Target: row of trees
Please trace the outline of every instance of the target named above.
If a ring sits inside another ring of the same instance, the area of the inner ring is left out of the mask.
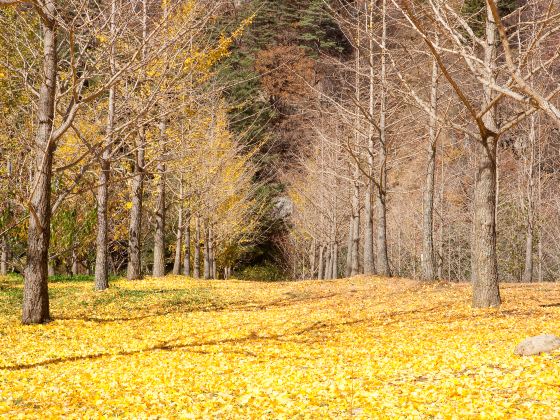
[[[128,280],[140,279],[149,269],[156,278],[169,271],[210,278],[228,274],[254,237],[262,210],[253,181],[255,169],[252,159],[255,151],[237,143],[229,128],[230,105],[223,100],[223,86],[213,69],[226,56],[250,20],[226,33],[217,34],[212,22],[227,10],[227,3],[187,0],[111,0],[98,2],[62,0],[1,1],[0,16],[0,99],[5,117],[0,124],[1,152],[1,213],[0,226],[2,275],[11,269],[24,271],[23,324],[49,322],[48,275],[59,271],[95,273],[95,289],[106,290],[110,273],[118,273],[126,265]]]
[[[295,170],[285,173],[294,203],[293,233],[283,242],[292,271],[303,277],[335,278],[341,275],[370,274],[411,276],[428,280],[441,278],[473,280],[473,307],[499,306],[498,272],[504,280],[538,280],[558,277],[557,204],[557,128],[560,121],[557,101],[559,8],[555,2],[535,0],[522,2],[468,1],[453,3],[433,0],[427,2],[358,0],[351,2],[325,2],[326,12],[344,35],[350,51],[337,54],[324,53],[315,59],[313,78],[300,74],[309,91],[304,106],[313,110],[308,119],[310,144]]]

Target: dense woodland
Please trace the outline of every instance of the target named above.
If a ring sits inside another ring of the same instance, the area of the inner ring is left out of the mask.
[[[112,276],[126,275],[129,281],[171,273],[208,279],[238,277],[331,279],[359,274],[473,282],[474,307],[499,306],[499,281],[554,281],[560,277],[559,105],[560,5],[555,0],[420,1],[402,0],[220,0],[0,0],[0,199],[0,276],[11,272],[24,274],[23,324],[50,321],[48,286],[50,275],[94,275],[95,290],[107,290]]]

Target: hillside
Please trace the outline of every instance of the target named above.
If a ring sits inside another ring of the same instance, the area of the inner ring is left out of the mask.
[[[470,290],[467,285],[444,283],[425,284],[403,279],[354,278],[342,280],[275,283],[228,281],[196,281],[178,277],[140,282],[117,281],[107,292],[95,293],[88,282],[53,282],[51,289],[53,323],[31,327],[19,325],[21,285],[15,278],[0,279],[0,417],[146,417],[152,414],[165,418],[295,418],[367,418],[408,416],[430,418],[467,417],[550,418],[559,417],[560,367],[557,354],[522,358],[513,355],[513,347],[526,336],[560,331],[560,286],[556,284],[503,284],[504,305],[498,310],[473,311],[469,306]]]

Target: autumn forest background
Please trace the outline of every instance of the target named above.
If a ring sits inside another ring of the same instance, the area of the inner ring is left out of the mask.
[[[560,4],[554,0],[0,0],[0,415],[100,417],[259,417],[304,415],[320,418],[404,416],[555,417],[560,376],[555,353],[520,359],[511,347],[527,336],[559,332],[560,266],[560,85]]]

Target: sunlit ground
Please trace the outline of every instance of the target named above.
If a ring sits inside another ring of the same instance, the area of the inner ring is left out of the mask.
[[[502,417],[551,419],[560,417],[560,353],[523,358],[513,355],[514,346],[527,336],[543,333],[560,333],[560,284],[503,285],[504,304],[500,310],[472,311],[469,306],[470,290],[467,285],[434,284],[425,286],[411,281],[363,278],[337,281],[280,283],[225,281],[193,281],[174,276],[164,279],[114,283],[108,292],[94,293],[90,282],[52,283],[52,314],[56,321],[44,326],[20,326],[21,282],[15,278],[0,278],[0,416],[44,418],[66,416],[79,418],[159,416],[163,418],[385,418],[389,417],[432,418]]]

